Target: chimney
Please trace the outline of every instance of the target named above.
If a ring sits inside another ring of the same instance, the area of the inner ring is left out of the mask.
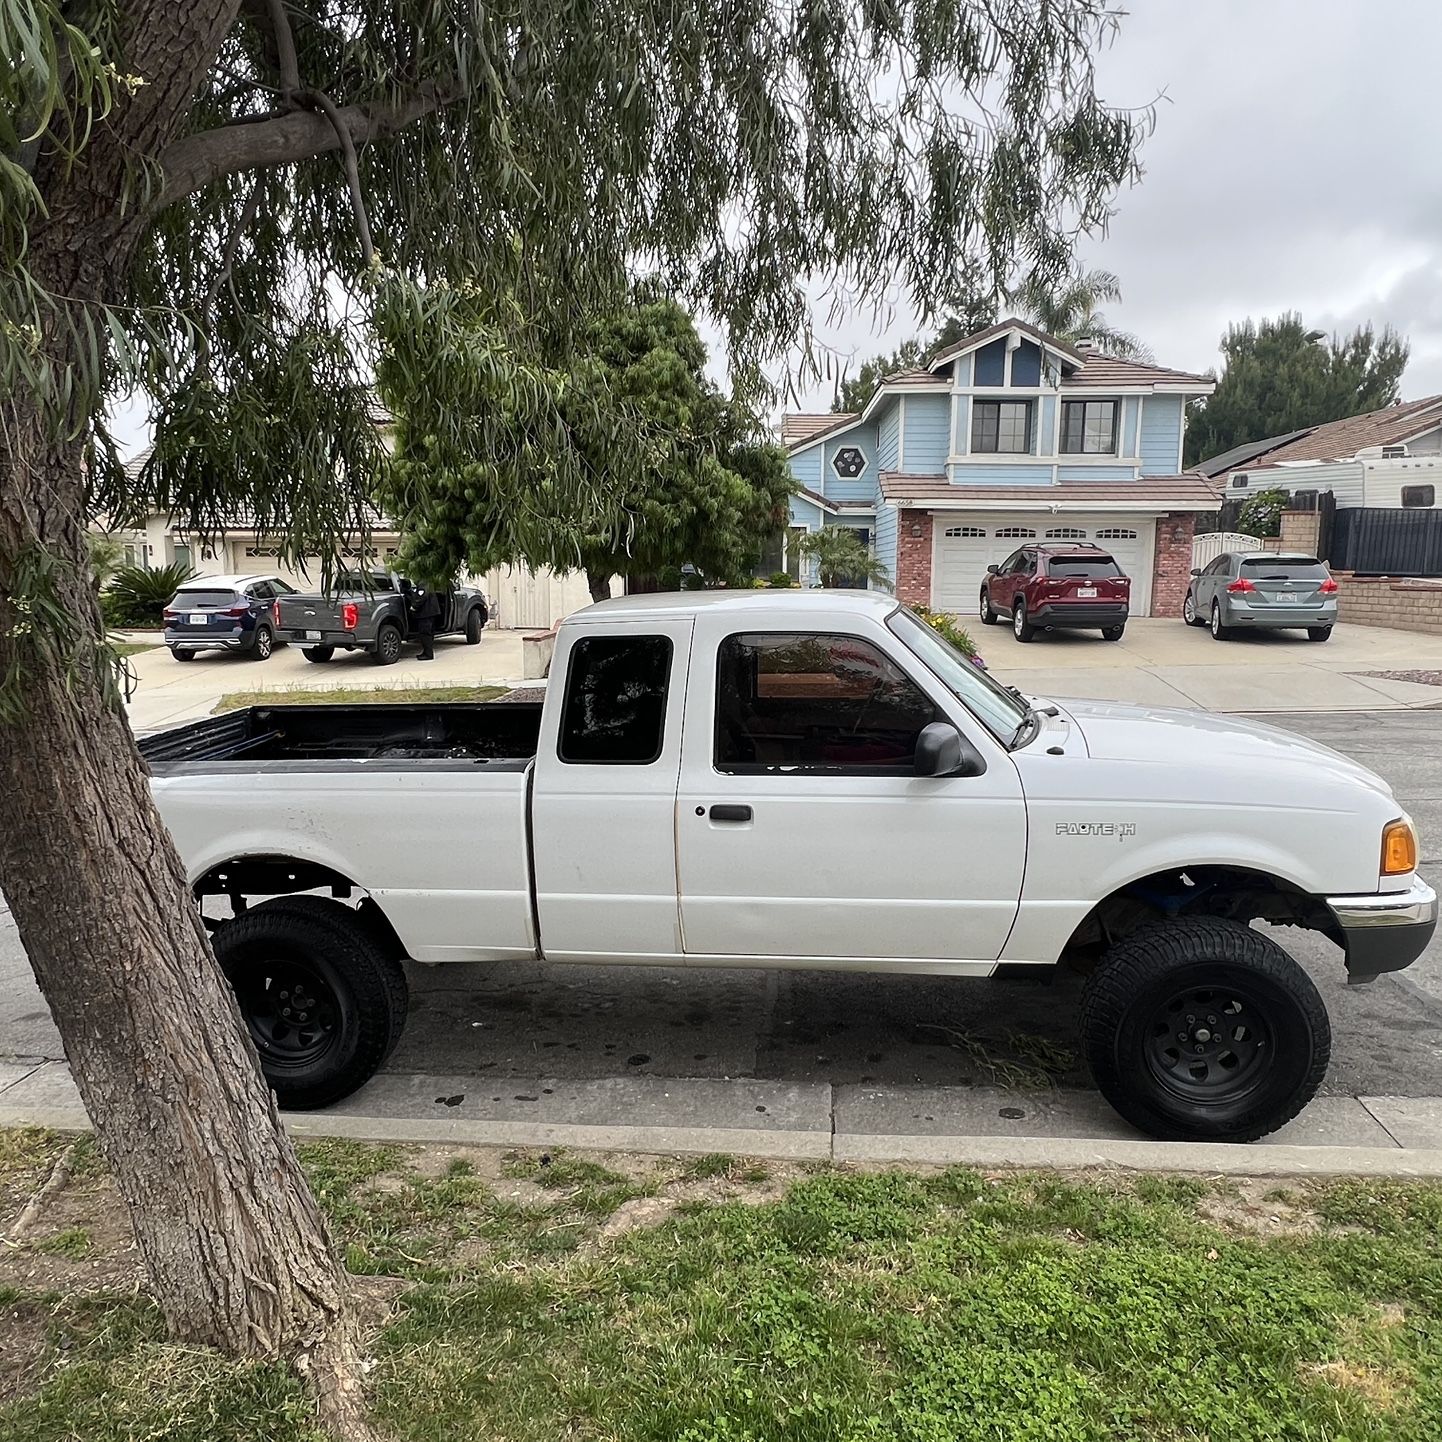
[[[1095,343],[1089,338],[1083,338],[1076,341],[1073,346],[1074,350],[1082,354],[1089,354],[1095,350]]]

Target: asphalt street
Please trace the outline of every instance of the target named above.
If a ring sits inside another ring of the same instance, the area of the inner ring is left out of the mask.
[[[413,1007],[407,1031],[387,1067],[391,1073],[452,1075],[480,1101],[541,1101],[509,1080],[545,1076],[561,1083],[610,1078],[677,1077],[875,1085],[880,1088],[933,1085],[1089,1084],[1078,1059],[1074,1015],[1079,982],[1066,974],[1035,983],[773,971],[515,965],[413,969]],[[1407,972],[1361,987],[1346,987],[1340,952],[1320,936],[1288,929],[1278,937],[1306,965],[1324,994],[1334,1027],[1334,1059],[1325,1090],[1334,1095],[1442,1096],[1442,942]],[[1267,717],[1361,760],[1387,778],[1422,830],[1424,876],[1442,885],[1442,710]],[[60,1058],[60,1044],[8,916],[0,917],[0,1059]]]

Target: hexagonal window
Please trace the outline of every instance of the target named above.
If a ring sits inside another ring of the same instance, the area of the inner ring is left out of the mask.
[[[837,451],[832,464],[834,470],[838,477],[855,479],[862,474],[866,465],[866,458],[857,447],[843,447]]]

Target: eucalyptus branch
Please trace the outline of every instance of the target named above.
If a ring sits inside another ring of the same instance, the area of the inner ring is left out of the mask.
[[[374,259],[374,247],[360,179],[356,145],[347,126],[334,102],[322,90],[296,91],[296,100],[322,112],[335,131],[343,156],[352,208],[365,266],[369,270]],[[272,0],[273,7],[281,6],[281,0]]]
[[[297,110],[243,125],[219,126],[187,136],[168,146],[160,156],[164,181],[150,206],[152,215],[226,175],[293,164],[341,148],[343,131],[354,147],[394,135],[421,119],[464,98],[467,89],[457,84],[428,86],[392,105],[352,105],[335,108],[333,117],[314,110]]]
[[[248,195],[239,217],[227,236],[220,258],[217,270],[207,291],[202,313],[208,320],[213,310],[222,288],[230,280],[240,239],[256,217],[260,206],[262,185],[260,177],[256,177],[252,184]]]
[[[301,88],[297,51],[285,0],[268,0],[271,28],[276,47],[282,92],[288,97],[295,95]]]

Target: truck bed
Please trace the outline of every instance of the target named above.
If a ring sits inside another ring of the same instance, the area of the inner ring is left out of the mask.
[[[312,767],[361,762],[387,764],[438,762],[522,771],[536,753],[542,704],[518,703],[438,703],[426,704],[294,705],[251,707],[186,725],[143,739],[138,746],[153,775],[176,775],[238,762],[245,765],[299,763]]]

